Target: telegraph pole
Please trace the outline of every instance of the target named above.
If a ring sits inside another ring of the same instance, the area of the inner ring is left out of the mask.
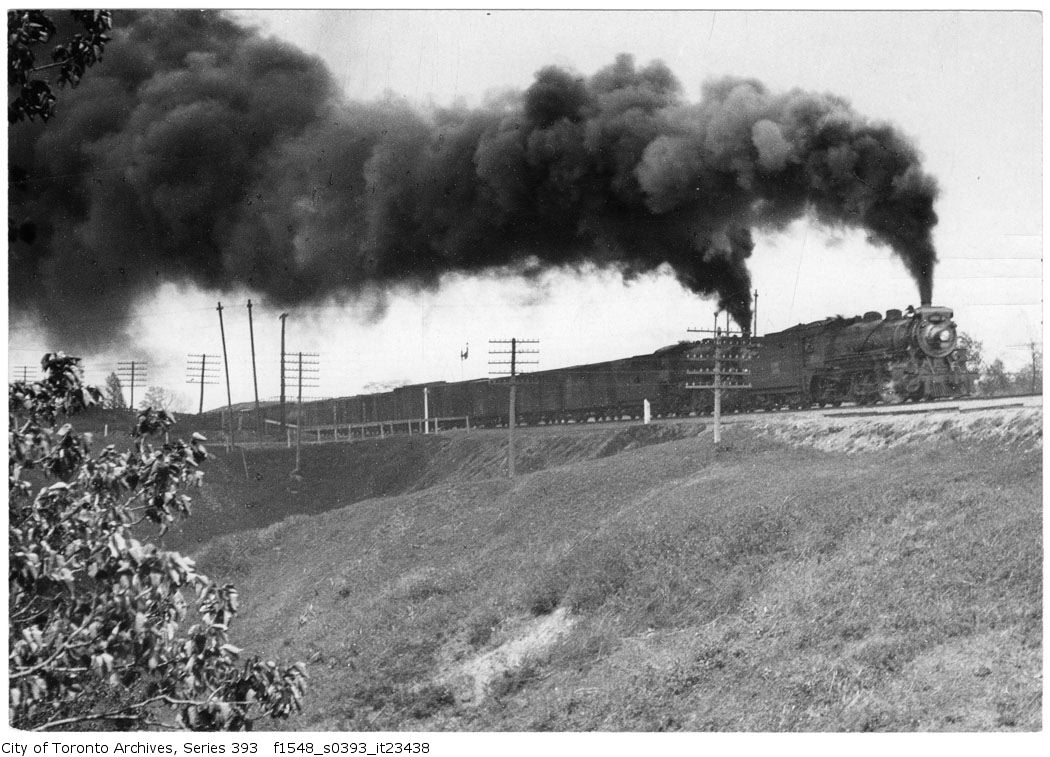
[[[13,371],[14,381],[20,381],[24,383],[28,383],[28,378],[29,366],[25,365],[15,366]],[[21,378],[17,377],[20,372],[21,374]]]
[[[1035,395],[1037,390],[1037,353],[1036,349],[1038,345],[1033,341],[1028,344],[1031,351],[1032,363],[1031,390],[1031,394]]]
[[[511,338],[500,340],[489,340],[489,345],[510,345],[510,350],[495,350],[490,347],[489,356],[500,356],[509,355],[511,360],[489,360],[489,365],[510,365],[509,377],[508,448],[508,474],[510,478],[515,478],[515,463],[514,440],[517,374],[517,368],[519,364],[537,365],[538,360],[518,360],[518,353],[530,355],[538,354],[539,350],[527,349],[522,350],[518,348],[518,344],[538,344],[540,340]],[[508,375],[507,369],[497,369],[489,374]]]
[[[247,305],[249,320],[250,342],[253,376],[254,398],[254,404],[256,423],[256,431],[260,434],[262,424],[259,403],[254,338],[252,311],[252,303],[249,298]]]
[[[223,357],[225,372],[228,403],[229,429],[229,435],[227,439],[226,448],[228,453],[235,444],[234,425],[232,411],[232,399],[230,387],[230,381],[228,365],[228,357],[225,339],[224,328],[222,313],[223,307],[220,301],[217,306],[219,318],[223,352]]]
[[[122,386],[128,386],[130,398],[129,403],[129,408],[134,411],[135,407],[134,402],[134,392],[136,385],[143,386],[146,382],[147,378],[148,364],[142,361],[122,361],[118,362],[117,374]]]
[[[296,457],[296,461],[295,472],[299,472],[301,468],[301,441],[303,421],[302,412],[302,401],[303,357],[302,352],[298,352],[298,388],[297,411]]]
[[[217,361],[219,356],[200,353],[200,354],[187,354],[187,372],[186,383],[192,384],[200,383],[199,415],[203,413],[204,388],[205,384],[218,384],[218,367],[211,361]]]
[[[703,376],[702,383],[686,383],[685,388],[694,389],[712,390],[714,395],[713,441],[718,444],[721,439],[721,406],[722,392],[728,390],[751,389],[749,364],[753,356],[757,342],[740,331],[723,330],[718,327],[718,312],[714,317],[715,324],[713,330],[688,329],[689,332],[711,334],[711,338],[703,339],[699,346],[687,355],[687,359],[699,363],[697,369],[688,369],[686,374]]]
[[[288,313],[283,313],[279,316],[281,323],[281,355],[280,378],[280,422],[281,434],[284,435],[286,427],[286,420],[285,397],[286,393],[285,374],[285,323]]]
[[[715,443],[720,442],[721,395],[721,352],[717,341],[716,341],[714,351],[714,430],[713,434]],[[717,323],[717,312],[715,315],[715,326],[714,333],[717,340],[719,333]]]
[[[290,355],[294,360],[289,368],[292,374],[291,378],[297,383],[298,387],[296,435],[296,462],[293,474],[301,475],[301,440],[303,424],[302,403],[302,391],[304,386],[317,388],[319,381],[319,355],[315,353],[308,353],[298,352]],[[282,364],[286,364],[283,352],[282,354]]]
[[[1040,372],[1039,367],[1039,360],[1041,356],[1039,350],[1040,343],[1033,340],[1027,343],[1009,346],[1008,349],[1022,349],[1029,350],[1031,355],[1031,367],[1030,390],[1031,394],[1035,395],[1040,389],[1040,382],[1037,376]]]

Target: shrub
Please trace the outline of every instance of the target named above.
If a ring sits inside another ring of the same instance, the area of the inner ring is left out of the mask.
[[[502,615],[495,606],[489,606],[475,609],[468,618],[465,625],[466,631],[466,642],[474,648],[479,648],[489,643],[496,628],[502,621]]]
[[[410,717],[418,720],[427,718],[434,715],[444,708],[455,705],[455,698],[449,686],[434,684],[426,684],[413,690],[407,704],[407,710]]]
[[[550,566],[545,566],[526,584],[521,593],[520,602],[528,612],[535,616],[550,614],[559,606],[568,587],[568,578],[554,567]]]
[[[57,421],[98,402],[102,393],[81,383],[78,360],[59,353],[44,355],[44,380],[9,385],[9,670],[11,726],[26,729],[80,728],[93,723],[131,729],[171,723],[195,730],[246,729],[260,714],[280,719],[299,709],[304,675],[301,663],[285,667],[242,654],[228,639],[228,627],[238,609],[236,588],[218,584],[196,570],[193,559],[137,540],[131,530],[145,522],[165,530],[175,517],[189,515],[191,502],[184,489],[201,481],[199,466],[208,456],[200,435],[154,447],[150,438],[168,435],[175,418],[148,408],[138,414],[132,450],[121,452],[111,445],[92,456],[88,439],[75,433],[69,422],[56,429]],[[192,626],[180,629],[189,612],[187,595],[194,601]]]
[[[540,679],[540,666],[538,661],[530,659],[515,667],[502,672],[488,684],[487,689],[488,694],[497,700],[514,695],[530,683]]]

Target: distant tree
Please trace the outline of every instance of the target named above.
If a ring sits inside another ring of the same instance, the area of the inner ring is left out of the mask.
[[[997,358],[983,370],[978,381],[978,390],[980,394],[988,396],[998,396],[1010,393],[1013,385],[1012,378],[1006,371],[1002,360]]]
[[[289,667],[243,655],[229,640],[229,626],[237,611],[239,597],[233,586],[216,583],[197,570],[192,559],[139,540],[151,522],[163,531],[175,518],[189,514],[190,500],[184,489],[201,481],[199,466],[208,456],[200,435],[155,447],[149,439],[167,433],[175,421],[164,410],[139,412],[131,450],[121,451],[110,445],[93,456],[84,438],[64,418],[100,401],[100,391],[82,384],[78,359],[56,353],[43,357],[44,380],[9,384],[9,725],[22,730],[80,729],[91,722],[112,729],[179,726],[194,730],[248,729],[257,717],[283,718],[299,709],[304,675],[300,663]]]
[[[57,30],[55,23],[46,12],[39,10],[9,10],[7,14],[8,26],[8,73],[9,95],[14,94],[14,99],[9,101],[8,124],[39,117],[46,122],[54,115],[56,104],[52,83],[77,87],[88,68],[100,60],[104,49],[110,38],[107,34],[112,25],[111,12],[103,10],[74,10],[69,12],[75,27],[81,30],[50,48],[50,62],[40,63],[37,58],[37,47],[54,43]]]
[[[123,394],[121,381],[115,372],[110,374],[106,379],[105,406],[112,409],[127,409],[127,403]]]
[[[958,333],[958,348],[966,351],[966,366],[967,370],[975,372],[981,372],[983,365],[983,344],[965,332]]]
[[[144,398],[139,404],[140,409],[152,408],[158,410],[164,410],[170,412],[181,412],[183,409],[182,397],[159,386],[149,386],[146,391]]]
[[[1042,388],[1042,349],[1036,345],[1031,345],[1030,362],[1023,367],[1013,375],[1013,383],[1015,390],[1019,393],[1026,393],[1041,394]]]

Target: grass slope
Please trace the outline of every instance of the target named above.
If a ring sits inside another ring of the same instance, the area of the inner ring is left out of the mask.
[[[506,431],[474,430],[430,435],[399,435],[383,439],[304,445],[301,457],[302,477],[290,476],[295,466],[295,450],[277,446],[225,452],[220,443],[208,445],[215,459],[206,466],[205,486],[194,494],[194,517],[175,524],[162,540],[165,547],[189,551],[220,534],[267,526],[294,514],[315,514],[370,498],[422,489],[444,481],[486,480],[506,474],[507,442]],[[553,465],[606,456],[624,450],[703,432],[703,424],[686,422],[621,428],[595,427],[536,429],[536,433],[521,435],[516,444],[517,470],[526,473]],[[185,436],[195,430],[180,423],[179,434]]]
[[[244,597],[239,640],[273,655],[310,661],[311,687],[303,716],[288,725],[297,729],[467,730],[1029,730],[1041,728],[1041,445],[939,439],[852,455],[792,444],[736,427],[718,448],[705,438],[687,437],[539,470],[513,481],[464,473],[493,452],[482,439],[474,451],[426,448],[445,463],[425,463],[398,484],[404,493],[339,506],[338,488],[364,493],[359,473],[333,466],[309,513],[217,539],[198,554],[206,571],[237,583]]]

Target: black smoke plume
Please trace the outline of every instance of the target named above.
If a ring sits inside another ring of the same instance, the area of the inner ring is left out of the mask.
[[[777,228],[806,215],[827,226],[863,228],[874,242],[890,246],[917,281],[922,301],[929,301],[932,287],[935,181],[922,170],[915,146],[892,127],[867,121],[839,97],[798,91],[771,93],[757,80],[727,78],[706,84],[700,103],[685,102],[680,84],[662,62],[639,67],[626,55],[588,79],[555,67],[541,69],[527,91],[503,95],[476,109],[449,108],[420,113],[393,98],[368,104],[345,101],[321,61],[211,12],[117,13],[113,41],[77,90],[59,92],[59,115],[46,125],[17,125],[10,130],[9,159],[25,176],[12,175],[9,213],[36,226],[36,239],[12,243],[9,256],[11,314],[45,313],[51,331],[81,346],[103,344],[108,334],[81,325],[105,317],[125,318],[131,305],[164,281],[186,281],[214,289],[248,287],[278,306],[320,302],[399,285],[434,287],[444,273],[502,269],[518,272],[590,264],[615,267],[628,277],[668,264],[684,287],[712,296],[742,324],[749,323],[749,258],[754,229]]]

